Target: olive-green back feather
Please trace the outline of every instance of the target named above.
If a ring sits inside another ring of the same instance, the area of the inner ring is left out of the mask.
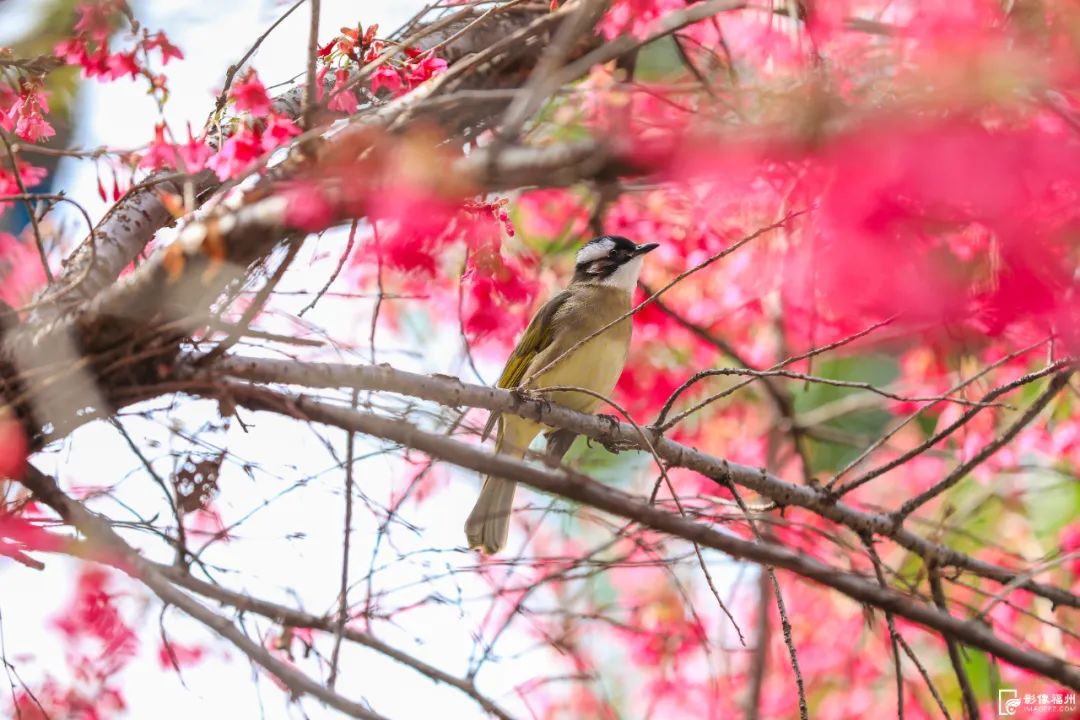
[[[537,354],[549,346],[554,336],[554,326],[552,319],[561,306],[570,298],[570,292],[565,290],[550,300],[535,314],[508,360],[497,383],[497,387],[511,389],[518,387],[525,377],[525,373]],[[487,438],[500,416],[499,412],[492,412],[481,436],[482,441]]]

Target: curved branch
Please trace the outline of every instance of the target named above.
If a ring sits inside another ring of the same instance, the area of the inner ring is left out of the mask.
[[[585,435],[604,444],[625,447],[644,447],[641,437],[631,425],[577,412],[553,403],[529,399],[502,389],[469,384],[448,376],[427,376],[399,370],[386,365],[367,366],[327,363],[304,363],[288,360],[230,357],[221,359],[214,367],[216,371],[254,382],[300,385],[313,388],[346,388],[392,392],[419,398],[452,407],[473,407],[510,413]],[[690,469],[723,484],[729,475],[734,482],[772,500],[780,505],[803,507],[861,534],[871,533],[885,537],[941,567],[954,567],[1005,584],[1020,582],[1018,586],[1049,599],[1056,604],[1080,609],[1080,597],[1063,589],[1035,581],[1016,572],[971,557],[898,526],[888,514],[861,511],[836,499],[831,493],[813,486],[789,483],[760,469],[733,463],[671,440],[645,428],[658,455],[671,465]]]
[[[319,616],[229,590],[198,579],[180,568],[151,563],[155,569],[173,582],[189,590],[240,610],[258,614],[280,624],[298,628],[311,628],[333,633],[337,631],[337,619]],[[503,720],[512,720],[512,717],[491,700],[480,694],[472,681],[453,676],[381,641],[371,634],[346,626],[342,633],[346,639],[373,650],[413,669],[434,681],[456,688],[470,697],[487,712]]]
[[[90,235],[80,243],[66,260],[61,275],[42,292],[43,299],[86,274],[77,294],[88,300],[115,281],[126,266],[132,262],[158,231],[175,220],[160,198],[159,192],[185,196],[185,184],[199,203],[222,185],[220,179],[209,169],[191,176],[169,169],[155,173],[127,193],[112,206]],[[481,14],[480,8],[465,7],[452,17],[435,21],[419,28],[403,41],[424,49],[439,45],[441,54],[452,64],[491,46],[494,35],[491,29],[473,21],[473,16]],[[277,112],[296,121],[304,114],[303,86],[292,88],[273,99],[273,109]],[[503,23],[510,23],[516,28],[527,26],[536,18],[546,16],[546,8],[519,8],[496,19]],[[497,74],[503,68],[497,64],[487,69]],[[505,36],[505,27],[499,27],[500,37]],[[381,114],[374,112],[373,119],[378,122]],[[38,320],[46,318],[45,313],[39,313]],[[366,110],[382,110],[381,105]],[[470,32],[458,32],[468,27]]]
[[[253,641],[228,619],[214,612],[174,586],[154,565],[146,560],[120,536],[116,533],[107,521],[64,493],[57,485],[54,479],[31,466],[22,482],[39,499],[59,514],[64,521],[74,526],[102,552],[112,555],[117,567],[126,574],[144,584],[167,605],[173,605],[232,643],[255,663],[277,678],[295,695],[310,695],[321,702],[350,716],[364,720],[384,720],[383,716],[370,710],[366,705],[348,699],[324,687],[295,668],[273,656],[265,647]]]
[[[1001,639],[982,623],[959,619],[917,599],[868,581],[864,577],[825,564],[777,544],[744,540],[658,508],[624,492],[603,485],[574,471],[533,465],[501,454],[492,454],[440,434],[429,433],[405,421],[339,407],[305,397],[290,395],[239,383],[224,383],[204,393],[216,398],[227,394],[229,399],[252,410],[268,411],[366,434],[405,445],[436,458],[478,472],[524,483],[538,490],[571,499],[660,532],[724,552],[734,558],[785,569],[856,600],[886,610],[942,634],[1080,691],[1080,668],[1039,650],[1019,648]]]

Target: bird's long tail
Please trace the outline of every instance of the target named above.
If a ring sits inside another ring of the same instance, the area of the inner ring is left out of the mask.
[[[479,549],[487,554],[494,554],[504,546],[507,540],[512,507],[517,483],[500,478],[485,476],[479,496],[465,523],[466,538],[470,548]],[[524,456],[524,451],[518,448],[504,446],[504,435],[500,432],[497,442],[496,452],[520,458]]]
[[[465,524],[466,537],[470,548],[479,549],[488,554],[493,554],[499,551],[506,542],[508,535],[510,516],[517,483],[489,476],[484,479],[482,490]]]

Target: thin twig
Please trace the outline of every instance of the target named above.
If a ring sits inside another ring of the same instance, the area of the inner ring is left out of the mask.
[[[747,368],[714,368],[696,373],[688,382],[696,382],[705,378],[719,376],[747,376],[756,378],[779,377],[826,385],[835,387],[866,390],[880,396],[902,402],[943,402],[974,407],[1009,407],[998,403],[987,403],[952,397],[947,394],[932,396],[906,396],[885,390],[869,382],[840,380],[780,369],[758,370]]]
[[[217,98],[212,116],[217,115],[225,105],[228,92],[237,73],[246,63],[271,33],[298,8],[307,0],[298,0],[270,25],[268,29],[259,36],[239,61],[233,64],[228,68],[222,88]]]
[[[753,382],[753,378],[749,379],[708,397],[668,421],[664,421],[673,406],[676,399],[696,383],[695,377],[691,377],[671,394],[660,411],[654,425],[662,431],[666,431],[690,415],[700,410],[707,405],[731,394]],[[895,316],[872,324],[862,330],[826,345],[815,347],[797,355],[788,357],[771,367],[767,371],[774,371],[799,361],[813,357],[854,342],[887,325],[895,320]]]
[[[922,443],[894,459],[864,473],[836,490],[836,495],[841,495],[893,469],[902,465],[935,445],[977,415],[983,408],[979,406],[970,409],[948,426],[939,431]],[[1063,359],[1041,369],[1024,375],[985,394],[980,400],[984,403],[990,402],[1007,393],[1070,366],[1074,361],[1070,359]]]
[[[371,224],[376,256],[377,266],[376,282],[377,286],[377,294],[373,308],[369,336],[369,359],[373,365],[376,361],[376,347],[375,343],[378,323],[384,296],[383,271],[383,263],[381,241],[378,232],[377,222],[373,219]]]
[[[140,461],[147,472],[161,489],[170,508],[177,526],[176,564],[183,567],[187,567],[187,554],[185,530],[177,501],[170,492],[166,483],[159,473],[154,469],[152,464],[135,442],[121,422],[113,417],[110,422],[122,436],[132,451]]]
[[[1001,434],[989,442],[967,461],[963,463],[930,488],[904,503],[896,514],[897,520],[901,521],[922,505],[949,489],[1013,438],[1036,417],[1057,394],[1067,385],[1072,373],[1072,369],[1066,369],[1054,376],[1046,388],[1018,418]]]
[[[316,291],[311,301],[303,308],[298,312],[297,316],[301,317],[307,312],[314,308],[315,306],[329,290],[340,274],[352,252],[354,245],[356,233],[359,221],[354,219],[351,224],[346,246],[339,259],[334,271],[320,290]],[[384,294],[380,291],[377,296],[376,302],[381,302]]]
[[[800,716],[801,720],[808,720],[809,716],[804,684],[792,635],[790,622],[787,614],[782,592],[773,566],[769,564],[764,564],[761,570],[768,575],[772,588],[780,619],[783,638],[788,651],[791,665],[797,686]],[[765,540],[729,473],[726,484],[744,515],[745,519],[758,543],[767,544]]]
[[[982,620],[992,609],[1005,600],[1007,595],[1021,586],[1027,581],[1044,572],[1074,559],[1080,558],[1080,550],[1074,550],[1042,563],[1037,564],[1024,573],[1018,574],[1016,578],[1003,586],[999,591],[989,598],[973,619]]]
[[[11,163],[12,173],[20,193],[23,197],[22,201],[28,214],[41,264],[49,284],[53,283],[53,276],[49,266],[48,259],[36,214],[35,208],[30,204],[29,195],[27,189],[19,171],[18,162],[5,132],[0,132],[0,137]]]
[[[904,720],[904,706],[903,675],[899,644],[900,636],[896,628],[893,613],[886,608],[884,612],[893,654],[897,701],[897,714],[898,720]],[[882,566],[882,562],[874,546],[872,537],[864,534],[861,539],[873,564],[876,578],[882,588],[888,587]]]
[[[353,506],[353,469],[355,453],[355,433],[348,432],[346,442],[345,477],[345,508],[341,578],[339,594],[338,616],[332,653],[330,671],[327,683],[328,687],[333,689],[337,678],[339,654],[348,617],[348,603],[347,598],[349,583],[349,568]],[[359,391],[354,389],[351,398],[351,405],[355,410]]]
[[[285,257],[276,269],[274,273],[256,295],[242,314],[240,319],[236,322],[233,330],[204,356],[203,363],[210,363],[222,355],[233,346],[247,331],[249,325],[260,312],[298,253],[302,245],[301,239],[296,239],[288,248]]]
[[[978,720],[979,716],[978,704],[965,669],[959,646],[955,638],[945,637],[950,662],[958,681],[962,696],[967,720]],[[934,602],[942,612],[948,613],[945,597],[941,582],[939,569],[932,562],[928,567],[929,581]]]
[[[836,485],[843,476],[866,459],[874,451],[880,447],[902,429],[928,409],[935,407],[939,402],[933,402],[917,409],[892,427],[840,470],[826,483],[825,487],[830,489]],[[951,396],[960,392],[970,385],[1002,365],[1035,349],[1053,339],[1052,335],[1004,356],[998,360],[982,368],[972,376],[963,380],[947,390],[943,395]],[[837,495],[842,495],[853,487],[846,486],[837,491]]]

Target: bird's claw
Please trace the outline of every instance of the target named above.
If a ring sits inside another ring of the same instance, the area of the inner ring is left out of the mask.
[[[631,443],[611,438],[599,439],[600,444],[611,453],[617,454],[624,450],[630,449],[635,446]],[[607,422],[610,426],[610,431],[613,435],[621,423],[616,416],[608,414],[597,414],[598,418]]]
[[[601,413],[596,415],[596,417],[605,421],[610,424],[613,432],[620,424],[619,420],[616,416],[609,414],[605,414]]]
[[[541,393],[532,388],[518,387],[510,390],[511,395],[519,402],[523,403],[532,402],[542,403],[550,406],[550,402],[543,393]]]
[[[600,442],[603,447],[613,454],[618,454],[625,450],[637,449],[635,445],[626,441],[614,440],[602,440]]]
[[[512,397],[519,402],[526,402],[530,400],[536,399],[534,393],[527,388],[521,387],[516,387],[509,390]]]

